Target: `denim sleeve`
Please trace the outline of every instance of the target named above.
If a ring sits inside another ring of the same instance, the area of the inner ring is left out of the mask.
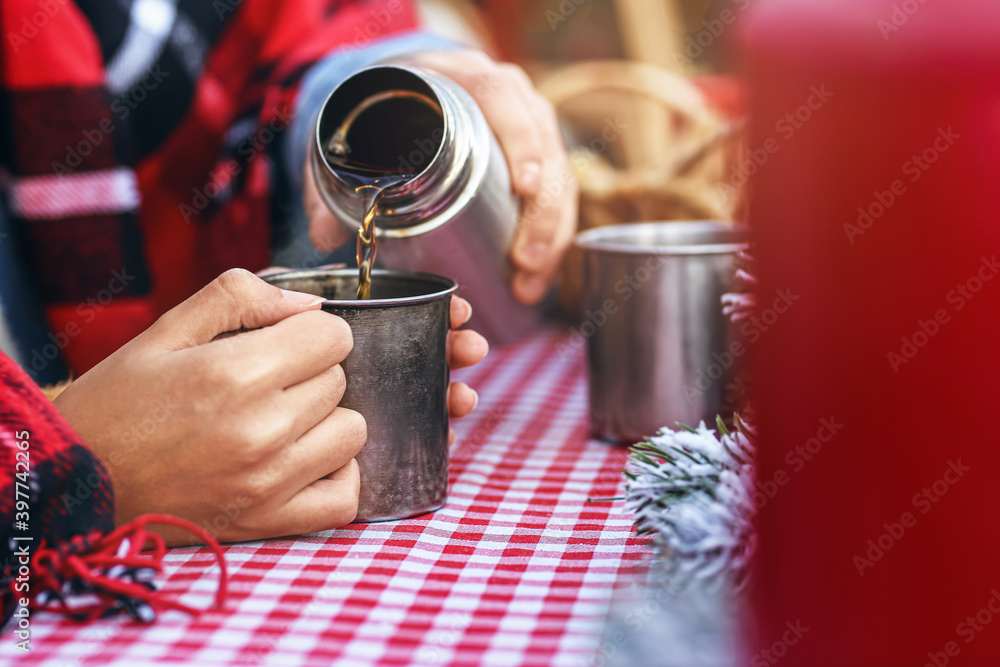
[[[36,383],[43,386],[57,383],[69,377],[69,371],[62,357],[61,351],[63,346],[53,335],[45,318],[43,303],[26,265],[24,252],[19,244],[18,234],[3,196],[0,191],[0,350],[20,365]]]

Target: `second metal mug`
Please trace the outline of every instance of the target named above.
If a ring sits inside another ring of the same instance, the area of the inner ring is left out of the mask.
[[[599,436],[616,441],[635,442],[677,422],[695,426],[701,419],[713,421],[720,407],[726,378],[713,376],[707,388],[701,378],[715,374],[717,358],[724,358],[728,329],[720,298],[731,286],[733,256],[746,243],[746,232],[729,224],[713,222],[668,222],[633,224],[592,229],[578,235],[576,245],[583,250],[583,320],[579,332],[586,340],[592,432]]]
[[[342,364],[347,382],[341,406],[360,412],[367,421],[368,439],[357,458],[361,474],[360,502],[356,521],[365,522],[400,519],[439,509],[446,499],[448,480],[448,414],[446,401],[450,374],[446,356],[447,335],[450,327],[450,301],[457,284],[450,279],[426,273],[379,270],[373,272],[371,300],[356,300],[358,273],[356,269],[296,271],[265,277],[266,281],[281,288],[326,297],[321,309],[344,318],[352,329],[354,347]]]

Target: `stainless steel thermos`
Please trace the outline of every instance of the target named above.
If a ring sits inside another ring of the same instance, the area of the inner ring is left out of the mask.
[[[356,184],[338,161],[329,159],[332,142],[356,165],[363,165],[368,174],[411,174],[410,181],[383,194],[376,219],[379,263],[386,268],[434,272],[457,280],[460,294],[474,304],[475,312],[471,325],[494,343],[516,339],[537,324],[539,311],[516,302],[509,287],[510,267],[508,253],[518,220],[520,200],[513,194],[505,158],[475,101],[456,83],[436,73],[409,67],[379,66],[358,71],[332,91],[321,108],[310,144],[310,163],[320,195],[335,217],[354,232],[363,215],[362,202],[354,190]]]

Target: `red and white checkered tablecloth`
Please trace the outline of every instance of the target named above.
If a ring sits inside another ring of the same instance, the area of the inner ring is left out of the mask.
[[[520,343],[495,350],[477,367],[453,374],[478,389],[482,400],[473,415],[454,424],[460,438],[452,450],[450,494],[446,506],[433,514],[397,522],[353,526],[305,537],[238,544],[225,548],[231,579],[229,601],[224,611],[209,611],[196,618],[173,612],[164,613],[152,626],[141,626],[121,618],[80,625],[50,615],[32,617],[32,653],[15,652],[9,628],[0,644],[0,662],[11,664],[78,665],[135,665],[170,662],[200,665],[491,665],[584,666],[592,663],[615,586],[642,575],[649,543],[635,533],[621,503],[587,503],[588,498],[620,495],[627,449],[588,439],[585,369],[580,346],[570,347],[563,332],[544,331]],[[174,549],[167,557],[165,588],[193,606],[209,607],[217,582],[218,569],[206,548]]]

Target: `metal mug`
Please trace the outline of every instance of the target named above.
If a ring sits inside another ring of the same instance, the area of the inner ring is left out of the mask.
[[[702,419],[713,421],[721,405],[726,378],[716,376],[725,358],[729,327],[722,313],[721,296],[731,288],[733,255],[746,245],[747,231],[724,222],[655,222],[596,228],[578,234],[575,245],[583,251],[582,297],[584,317],[578,334],[586,339],[591,429],[597,436],[614,441],[635,442],[677,422],[694,426]]]
[[[267,276],[264,280],[281,288],[326,297],[321,309],[344,318],[352,329],[354,347],[342,363],[347,385],[340,406],[358,411],[366,419],[368,438],[357,459],[362,477],[357,522],[371,522],[406,518],[439,509],[446,499],[448,482],[448,414],[446,400],[450,374],[446,356],[447,335],[450,327],[450,301],[457,284],[449,278],[418,272],[379,270],[373,272],[371,300],[356,300],[358,270],[352,269],[296,271]]]
[[[439,74],[417,68],[380,66],[358,71],[332,91],[321,108],[310,145],[309,159],[319,194],[334,216],[354,233],[364,213],[351,170],[330,162],[328,153],[334,145],[373,176],[406,172],[415,178],[382,194],[375,222],[379,241],[378,262],[387,268],[435,272],[458,281],[460,294],[476,306],[470,325],[493,342],[505,342],[521,336],[540,322],[540,309],[522,305],[513,298],[509,285],[512,269],[508,255],[519,217],[520,199],[513,194],[504,154],[474,100],[455,82]]]

